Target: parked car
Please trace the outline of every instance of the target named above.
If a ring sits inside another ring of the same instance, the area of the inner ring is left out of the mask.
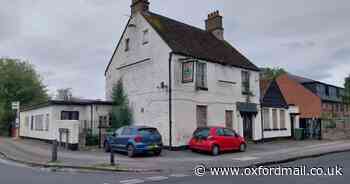
[[[117,130],[111,135],[106,137],[106,139],[104,143],[104,147],[106,152],[115,151],[119,151],[127,153],[129,157],[133,157],[137,154],[148,153],[152,153],[159,157],[162,151],[162,138],[160,134],[156,128],[143,126],[126,126],[128,127],[123,127]]]
[[[189,143],[189,148],[193,151],[204,151],[209,152],[214,156],[218,155],[222,152],[227,151],[239,150],[239,151],[243,152],[246,150],[247,146],[246,142],[243,137],[242,137],[233,130],[228,128],[216,127],[202,127],[204,128],[199,128],[193,133],[193,137],[191,139]]]

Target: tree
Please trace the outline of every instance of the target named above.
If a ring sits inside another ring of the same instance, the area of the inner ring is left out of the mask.
[[[268,68],[262,68],[261,71],[260,78],[266,80],[273,80],[280,76],[281,75],[288,73],[282,68],[276,67],[272,68],[266,67]]]
[[[345,104],[350,104],[350,74],[345,80],[344,88],[345,87],[344,93],[343,100]]]
[[[112,127],[113,129],[117,129],[123,126],[126,126],[131,124],[133,119],[132,112],[131,108],[129,107],[129,103],[127,95],[124,90],[122,79],[121,79],[113,86],[112,93],[112,98],[113,104],[112,111],[111,116],[112,114]]]
[[[25,61],[23,61],[16,59],[4,58],[0,58],[0,123],[0,134],[8,132],[9,126],[10,128],[10,123],[14,121],[15,114],[11,108],[11,103],[14,101],[19,101],[23,105],[29,105],[42,102],[47,100],[48,98],[46,86],[43,84],[42,79],[39,75],[34,68],[34,66]]]

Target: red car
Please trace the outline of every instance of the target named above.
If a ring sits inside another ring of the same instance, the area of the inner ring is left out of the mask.
[[[239,150],[239,151],[243,152],[246,150],[247,146],[246,142],[243,137],[239,135],[233,130],[228,128],[216,127],[206,127],[202,128],[198,128],[194,133],[192,138],[189,143],[189,148],[193,151],[204,151],[209,152],[214,156],[218,155],[222,152],[227,151]]]

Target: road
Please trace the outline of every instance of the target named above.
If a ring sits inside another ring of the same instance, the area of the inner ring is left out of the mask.
[[[315,158],[305,159],[283,164],[280,166],[287,167],[296,167],[302,165],[306,165],[309,167],[321,167],[325,168],[340,165],[342,169],[343,176],[262,176],[264,177],[258,176],[205,176],[201,177],[193,176],[179,174],[173,173],[148,173],[144,174],[136,173],[86,173],[70,171],[72,172],[54,172],[43,169],[35,168],[31,168],[5,161],[0,160],[0,183],[3,184],[71,184],[132,184],[143,183],[147,184],[160,183],[183,184],[207,184],[218,183],[222,184],[241,183],[256,183],[260,182],[277,183],[296,183],[301,184],[308,183],[312,184],[316,183],[320,184],[327,183],[348,183],[347,179],[350,179],[350,152],[345,153],[339,153]]]

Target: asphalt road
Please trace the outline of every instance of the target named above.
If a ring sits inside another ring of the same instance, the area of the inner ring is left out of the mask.
[[[350,183],[346,179],[350,179],[350,152],[346,153],[333,154],[321,157],[300,160],[280,165],[284,167],[296,167],[302,165],[307,165],[307,167],[321,167],[323,168],[334,167],[338,165],[342,167],[343,176],[219,176],[206,176],[200,177],[171,173],[149,173],[145,174],[135,173],[93,173],[69,172],[54,172],[43,169],[35,168],[31,168],[5,161],[0,160],[0,184],[81,184],[131,184],[144,183],[148,184],[159,183],[184,184],[207,184],[218,183],[222,184],[241,183],[256,183],[263,182],[283,184],[290,183],[296,183],[301,184],[308,183],[312,184],[317,183],[317,184],[330,183],[336,184],[341,183]]]

